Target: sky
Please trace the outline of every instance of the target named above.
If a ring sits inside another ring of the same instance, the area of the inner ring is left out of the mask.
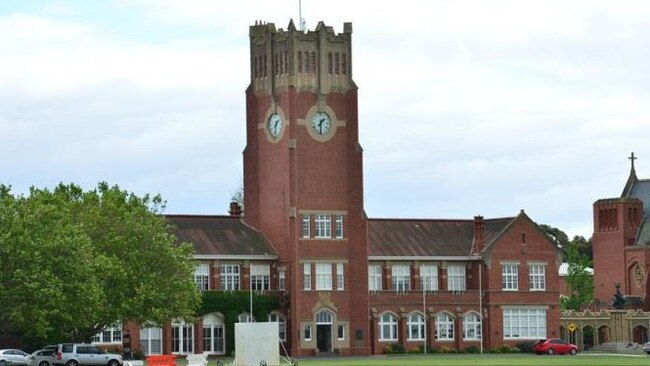
[[[592,203],[600,198],[619,197],[630,170],[629,154],[635,152],[637,176],[650,179],[650,1],[386,1],[302,0],[302,16],[311,31],[320,20],[342,33],[344,22],[353,22],[353,78],[359,88],[360,143],[364,149],[364,196],[366,213],[373,218],[438,218],[469,219],[478,214],[487,218],[513,216],[523,209],[536,222],[560,228],[570,235],[592,235]],[[0,184],[11,185],[14,193],[25,194],[31,186],[51,188],[60,182],[75,183],[89,190],[102,180],[138,194],[160,193],[167,202],[166,213],[226,214],[231,196],[241,184],[245,141],[245,90],[250,80],[248,27],[260,19],[286,29],[290,19],[299,19],[298,1],[138,0],[88,1],[0,0]]]

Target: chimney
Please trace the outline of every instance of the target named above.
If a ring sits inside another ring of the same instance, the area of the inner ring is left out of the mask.
[[[233,201],[233,202],[230,203],[229,213],[231,216],[235,216],[237,217],[241,216],[242,211],[240,206],[239,203]]]
[[[483,216],[474,216],[474,233],[473,254],[478,255],[483,250],[484,242],[485,225]]]

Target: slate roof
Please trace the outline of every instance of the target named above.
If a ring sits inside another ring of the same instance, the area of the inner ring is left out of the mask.
[[[232,256],[267,256],[271,259],[277,259],[277,254],[268,241],[260,232],[244,223],[239,217],[233,216],[199,215],[164,215],[177,228],[176,234],[181,242],[188,242],[193,244],[196,256],[218,256],[223,257]]]
[[[369,256],[394,257],[413,257],[418,256],[433,257],[470,256],[474,237],[474,220],[389,219],[368,219]],[[485,246],[487,247],[506,227],[515,218],[485,219]]]
[[[646,179],[642,180],[634,179],[630,187],[624,191],[623,197],[636,198],[643,201],[644,211],[644,217],[637,234],[636,243],[638,245],[646,245],[650,244],[650,179]],[[633,178],[637,178],[635,174]]]

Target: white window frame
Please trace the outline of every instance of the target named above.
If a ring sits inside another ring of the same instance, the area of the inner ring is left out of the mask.
[[[332,291],[332,263],[316,263],[316,269],[315,267],[316,275],[316,291]]]
[[[303,336],[305,341],[311,341],[312,337],[312,325],[310,324],[305,324],[305,326],[303,332]]]
[[[379,331],[379,341],[396,341],[398,333],[398,323],[397,318],[393,315],[389,313],[385,313],[379,317],[378,321]]]
[[[278,324],[278,331],[279,338],[282,342],[286,341],[286,321],[285,317],[279,314],[273,313],[268,315],[268,321],[271,322],[277,322]]]
[[[122,344],[122,333],[123,331],[121,322],[107,327],[98,333],[94,335],[91,339],[91,344]]]
[[[503,311],[503,335],[504,339],[540,339],[547,338],[547,312],[546,308],[534,307],[509,307],[502,307]]]
[[[463,340],[480,340],[482,336],[482,324],[480,315],[474,312],[470,312],[463,315]]]
[[[162,328],[158,327],[150,326],[148,327],[140,328],[140,348],[145,355],[158,355],[162,354],[162,340],[163,336],[162,332]],[[151,352],[152,348],[156,348],[156,352]]]
[[[252,264],[251,262],[250,267],[251,289],[254,291],[266,291],[270,290],[270,264]]]
[[[226,264],[220,264],[220,290],[225,291],[236,291],[240,290],[240,274],[241,272],[239,264]]]
[[[425,263],[420,265],[419,271],[420,275],[420,288],[427,292],[434,291],[438,291],[438,267],[437,265]]]
[[[286,289],[286,271],[284,270],[278,270],[278,291],[285,291]]]
[[[196,286],[199,291],[206,291],[210,289],[209,281],[210,277],[210,264],[198,264],[195,269],[194,278]]]
[[[335,234],[337,239],[342,239],[343,237],[343,215],[335,215],[335,222],[336,232]]]
[[[215,354],[225,354],[225,326],[223,318],[213,313],[211,314],[207,314],[203,316],[202,335],[203,352]]]
[[[336,266],[336,288],[339,292],[344,290],[345,275],[344,277],[344,267],[343,263],[337,263]]]
[[[331,214],[315,214],[315,233],[314,237],[320,239],[331,238]]]
[[[466,290],[466,269],[465,265],[459,264],[452,265],[447,265],[447,273],[448,291],[457,292],[461,292]]]
[[[303,214],[302,229],[302,238],[310,238],[310,214]]]
[[[192,354],[194,351],[194,324],[186,323],[183,321],[172,323],[171,352],[173,354]]]
[[[312,289],[312,282],[311,267],[311,263],[304,263],[303,266],[303,289],[306,291],[311,291]]]
[[[244,312],[240,314],[239,313],[237,321],[240,323],[249,323],[253,322],[253,318],[252,318],[250,313],[246,312]]]
[[[370,264],[368,269],[369,281],[368,279],[369,287],[369,291],[373,292],[378,291],[383,291],[382,272],[382,264]]]
[[[408,293],[410,290],[410,264],[393,264],[391,267],[392,290],[398,293]]]
[[[435,323],[435,339],[439,341],[453,341],[455,333],[455,321],[453,317],[447,313],[440,313],[436,315]]]
[[[529,264],[529,291],[546,291],[546,286],[545,271],[546,265],[538,263]]]
[[[423,315],[419,313],[413,313],[408,316],[407,323],[408,333],[406,338],[410,341],[421,341],[425,339],[425,327],[426,321]]]
[[[502,291],[518,291],[518,263],[501,263],[502,273]]]

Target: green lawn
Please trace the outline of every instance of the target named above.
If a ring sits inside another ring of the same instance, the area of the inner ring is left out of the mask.
[[[458,355],[444,355],[436,354],[427,356],[419,355],[387,356],[362,357],[358,358],[306,358],[297,360],[300,366],[435,366],[439,365],[462,366],[471,366],[475,365],[488,366],[526,366],[530,365],[549,366],[568,366],[572,365],[589,366],[615,366],[638,365],[650,365],[650,356],[640,355],[603,355],[588,353],[575,356],[562,355],[550,356],[545,355],[539,356],[528,354],[516,354],[502,355],[498,354],[470,355],[466,354]],[[216,366],[216,362],[212,359],[208,366]]]

